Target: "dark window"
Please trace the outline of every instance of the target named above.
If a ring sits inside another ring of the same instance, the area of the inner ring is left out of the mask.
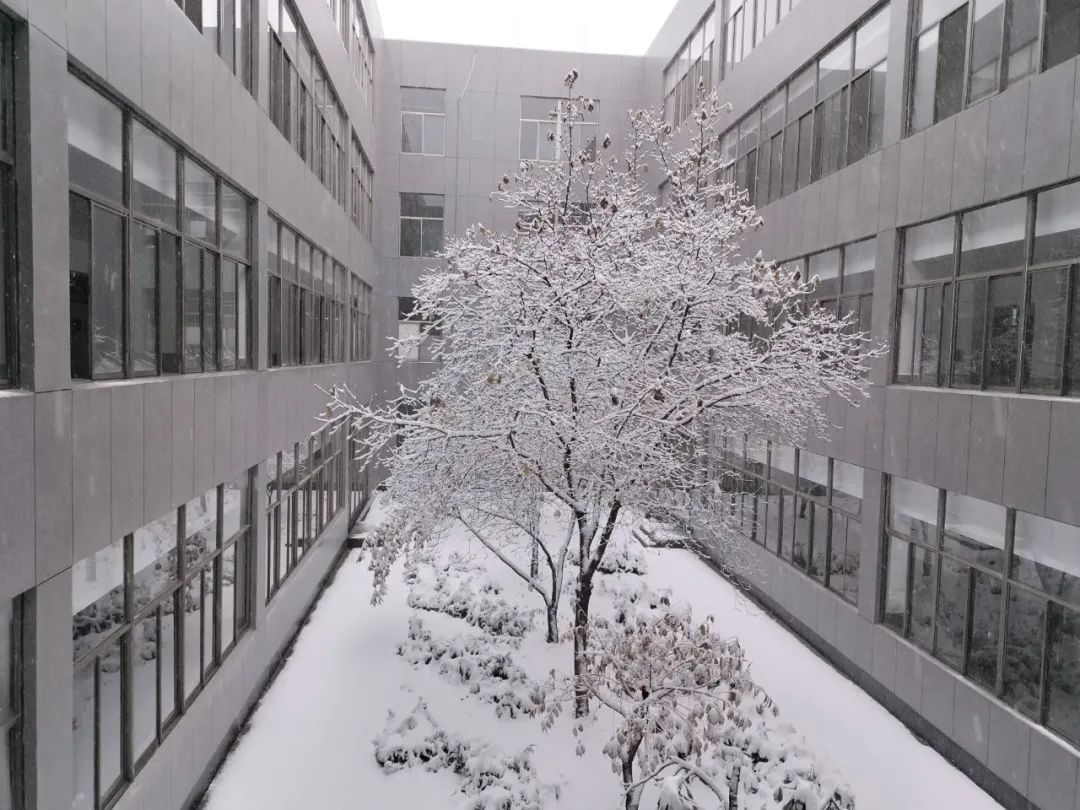
[[[1074,0],[1046,0],[1044,24],[1044,67],[1049,68],[1077,55],[1080,51],[1080,5]]]
[[[433,256],[442,249],[443,237],[444,195],[428,194],[401,193],[400,244],[400,255],[404,257],[424,257]]]
[[[402,137],[401,146],[402,152],[440,155],[444,154],[445,124],[445,90],[413,87],[401,87]]]
[[[0,385],[13,383],[16,377],[17,355],[17,321],[18,285],[16,259],[16,239],[15,235],[16,211],[14,190],[14,99],[13,42],[11,26],[0,16]]]

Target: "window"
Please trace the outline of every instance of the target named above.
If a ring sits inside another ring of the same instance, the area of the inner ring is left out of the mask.
[[[196,28],[203,34],[231,71],[238,77],[245,88],[254,94],[254,80],[253,57],[255,44],[253,37],[255,15],[254,0],[174,0]]]
[[[341,2],[351,2],[353,10],[351,17],[351,33],[349,43],[350,56],[353,66],[354,76],[361,91],[361,96],[369,113],[373,112],[374,96],[374,48],[360,0],[341,0]]]
[[[0,807],[16,809],[23,807],[22,754],[22,624],[20,612],[20,600],[0,600]]]
[[[444,196],[439,194],[400,193],[401,212],[400,219],[400,256],[405,257],[432,257],[442,250],[444,222]]]
[[[721,137],[721,156],[728,165],[728,178],[747,190],[750,203],[761,206],[775,201],[882,148],[890,7],[886,4],[847,34],[745,116]]]
[[[318,540],[326,527],[344,509],[346,465],[345,452],[346,430],[344,420],[340,419],[319,429],[306,438],[270,456],[266,462],[264,483],[268,502],[266,518],[267,602],[271,600],[283,583]]]
[[[402,126],[401,131],[401,152],[412,153],[440,156],[444,154],[445,140],[445,90],[413,87],[401,87]]]
[[[345,149],[347,118],[338,96],[332,85],[291,0],[267,0],[270,74],[270,113],[272,121],[339,204],[347,208],[348,187],[348,169]]]
[[[74,378],[103,379],[251,367],[250,328],[249,202],[245,195],[74,76],[69,76],[69,159],[71,186],[69,201],[70,266],[71,373]]]
[[[253,559],[250,548],[251,516],[250,473],[245,472],[232,482],[220,485],[75,564],[72,570],[74,689],[73,739],[75,775],[73,808],[92,810],[108,805],[142,768],[250,624]]]
[[[1070,184],[972,211],[911,228],[905,232],[896,344],[896,382],[1065,395],[1080,395],[1080,346],[1075,341],[1078,261],[1080,254],[1080,184]]]
[[[372,360],[371,311],[371,302],[372,292],[371,287],[357,277],[352,275],[351,280],[352,289],[350,301],[351,315],[351,346],[350,357],[354,361]]]
[[[713,83],[713,51],[715,32],[715,12],[711,7],[704,17],[698,24],[664,71],[664,102],[665,118],[674,125],[681,123],[699,102],[699,85],[703,85],[706,94],[711,91]]]
[[[374,173],[370,162],[354,131],[352,141],[353,157],[351,170],[352,174],[352,207],[351,214],[353,222],[360,228],[362,233],[370,240],[372,236],[373,214],[373,193]]]
[[[568,143],[574,155],[584,150],[589,160],[596,157],[598,134],[598,102],[588,101],[583,108],[576,100],[521,96],[520,138],[520,155],[522,159],[545,161],[564,159]]]
[[[14,120],[13,35],[6,17],[0,16],[0,387],[14,383],[16,378],[18,286],[16,255],[14,165]]]
[[[273,367],[289,365],[345,362],[345,340],[344,319],[349,291],[346,286],[346,270],[342,265],[271,214],[268,241],[268,313],[269,365]]]
[[[941,491],[894,476],[888,478],[883,622],[964,675],[1075,744],[1080,738],[1080,696],[1074,688],[1080,669],[1080,568],[1074,551],[1080,541],[1080,528],[961,495]]]
[[[923,0],[916,19],[909,110],[909,131],[917,131],[953,115],[966,105],[974,104],[999,92],[1019,80],[1036,72],[1039,67],[1040,19],[1043,15],[1043,65],[1048,68],[1080,52],[1076,6],[1072,0],[1050,0],[1041,16],[1039,0]]]
[[[745,439],[726,441],[717,474],[723,490],[730,492],[727,508],[744,535],[785,559],[851,603],[857,603],[862,526],[863,468],[803,450]]]

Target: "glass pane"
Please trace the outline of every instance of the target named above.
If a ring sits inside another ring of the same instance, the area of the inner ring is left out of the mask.
[[[1040,8],[1040,0],[1011,0],[1005,71],[1005,81],[1007,87],[1020,79],[1037,71],[1038,67],[1038,51]],[[1080,33],[1080,26],[1073,29]]]
[[[913,641],[929,651],[932,641],[934,602],[934,596],[936,585],[936,569],[938,562],[938,554],[919,546],[912,546],[912,559],[910,607],[911,616],[909,634]]]
[[[983,339],[986,303],[986,284],[985,279],[970,281],[963,281],[958,284],[957,296],[956,331],[952,370],[952,382],[957,385],[980,386],[982,381]]]
[[[937,547],[936,529],[938,517],[938,489],[895,476],[889,478],[889,511],[887,517],[888,528],[893,531],[929,546]]]
[[[236,283],[237,267],[236,262],[222,258],[221,263],[221,369],[235,369],[237,365],[237,295]]]
[[[73,660],[77,661],[125,621],[123,540],[120,539],[76,563],[72,569],[73,648]]]
[[[944,548],[956,556],[1000,570],[1004,545],[1005,521],[1006,511],[1004,507],[967,496],[949,492],[946,498],[944,537]]]
[[[222,249],[244,259],[248,258],[248,203],[246,198],[236,190],[223,183],[222,188]]]
[[[164,516],[142,527],[135,532],[133,544],[134,564],[133,595],[134,600],[133,611],[138,614],[156,597],[178,581],[177,555],[176,551],[178,528],[176,511],[172,510]]]
[[[871,292],[873,288],[873,275],[876,263],[876,237],[851,244],[844,248],[844,261],[842,290],[845,294],[855,292]]]
[[[428,219],[421,220],[422,225],[421,230],[421,252],[423,256],[428,257],[434,256],[442,250],[443,244],[443,224],[442,220]]]
[[[818,280],[816,298],[831,298],[837,296],[839,289],[840,252],[837,249],[809,256],[809,274],[812,281],[816,276]]]
[[[1046,0],[1044,27],[1044,66],[1048,69],[1080,53],[1080,10],[1074,0]]]
[[[1080,393],[1080,315],[1073,314],[1070,324],[1070,349],[1068,363],[1066,370],[1066,384],[1068,392],[1073,395]],[[1073,293],[1071,305],[1073,313],[1080,313],[1080,271],[1073,269]]]
[[[806,113],[810,111],[815,101],[815,67],[811,65],[788,84],[788,96],[787,119],[789,123],[794,121]]]
[[[958,670],[961,668],[967,617],[969,581],[971,569],[967,566],[944,557],[940,559],[941,571],[941,578],[936,608],[937,624],[935,647],[935,655]]]
[[[203,250],[197,246],[190,243],[184,243],[183,260],[183,294],[182,305],[184,372],[202,371],[202,266]]]
[[[405,111],[425,113],[445,113],[445,90],[441,89],[410,87],[401,87],[401,109]],[[522,98],[523,118],[527,107],[531,111],[534,106],[533,102],[543,102],[550,110],[552,101],[545,99],[536,99]]]
[[[925,128],[934,122],[934,94],[936,79],[938,56],[938,30],[936,27],[921,35],[916,42],[914,55],[915,63],[911,90],[909,127],[911,131],[917,131]]]
[[[423,149],[423,115],[416,113],[402,112],[401,150],[405,153],[421,153]],[[535,131],[535,126],[522,123],[522,127]]]
[[[184,599],[184,618],[182,632],[184,656],[183,697],[185,701],[190,698],[201,682],[202,662],[202,637],[201,633],[202,625],[202,579],[198,572],[183,585]]]
[[[123,203],[123,116],[120,109],[73,75],[68,74],[67,89],[67,133],[69,148],[69,177],[72,184],[119,203]]]
[[[215,180],[212,174],[190,159],[184,161],[184,174],[185,230],[187,234],[214,244],[217,243],[216,190]]]
[[[863,158],[868,152],[871,80],[872,74],[867,72],[852,83],[850,97],[850,116],[846,159],[846,163],[851,164]]]
[[[203,665],[204,681],[215,665],[214,640],[215,625],[214,621],[215,609],[215,594],[216,590],[214,569],[220,564],[220,557],[215,563],[202,571],[203,598],[202,609],[202,661]]]
[[[1080,183],[1074,183],[1045,191],[1037,195],[1032,262],[1038,264],[1080,257]]]
[[[887,537],[886,579],[885,584],[882,622],[899,632],[904,633],[908,602],[908,569],[910,557],[910,548],[909,544],[895,537]]]
[[[944,375],[946,364],[939,361],[949,355],[947,349],[951,319],[951,285],[902,289],[899,331],[896,348],[898,382],[915,382],[927,385],[938,385]]]
[[[427,155],[444,155],[444,143],[445,117],[441,115],[426,115],[424,119],[424,150]],[[574,134],[577,138],[579,130]],[[595,126],[589,128],[595,130]]]
[[[856,34],[855,45],[855,70],[856,74],[878,63],[886,57],[888,46],[890,8],[886,6],[867,21],[860,26]]]
[[[161,302],[159,342],[162,373],[177,373],[181,371],[180,340],[177,321],[179,280],[177,266],[178,238],[170,234],[159,233],[159,265]]]
[[[1013,388],[1017,381],[1021,302],[1023,276],[1017,274],[989,279],[989,286],[987,386]]]
[[[222,537],[225,542],[230,539],[242,529],[250,525],[251,520],[247,478],[247,474],[245,473],[233,481],[228,482],[224,485]]]
[[[931,23],[939,20],[963,2],[963,0],[921,0],[918,22],[918,28],[921,30]]]
[[[158,678],[157,669],[158,647],[157,616],[156,612],[135,624],[132,633],[132,675],[133,679],[132,732],[133,757],[136,762],[155,740],[157,729],[157,700]]]
[[[833,481],[832,504],[857,518],[861,516],[863,492],[863,468],[836,459],[833,463]]]
[[[95,674],[96,662],[92,660],[90,664],[75,672],[73,687],[73,719],[72,726],[74,763],[74,789],[72,810],[92,810],[96,807],[94,784],[94,759],[95,737],[94,724]]]
[[[216,255],[204,250],[203,261],[202,318],[202,350],[203,370],[208,371],[218,369],[217,338],[217,275],[218,271]]]
[[[966,4],[944,19],[939,27],[940,45],[938,50],[936,71],[937,81],[935,100],[934,121],[941,121],[960,111],[963,104],[964,69],[967,38],[967,28],[968,10]]]
[[[121,217],[95,206],[92,212],[92,250],[91,297],[93,332],[93,370],[95,376],[117,376],[124,372],[123,322],[123,289],[124,223]]]
[[[952,217],[906,229],[904,236],[904,261],[902,271],[902,283],[907,284],[949,278],[953,273],[955,221]]]
[[[1047,664],[1047,725],[1062,734],[1071,741],[1080,742],[1080,644],[1080,612],[1052,603],[1048,607],[1050,611]]]
[[[176,151],[173,147],[137,121],[132,122],[132,207],[135,212],[173,227],[177,225]]]
[[[421,220],[409,218],[402,218],[400,222],[400,255],[404,257],[418,257],[422,255],[421,246]]]
[[[236,558],[237,544],[223,550],[221,559],[222,579],[220,612],[221,616],[221,635],[220,646],[223,654],[235,639],[234,624],[236,609]]]
[[[1025,584],[1080,608],[1080,528],[1017,510],[1015,523],[1012,577]]]
[[[217,548],[217,488],[215,487],[186,503],[184,526],[185,530],[184,553],[185,562],[189,568],[205,558],[212,551]]]
[[[814,114],[808,114],[799,120],[797,184],[799,188],[806,186],[811,180],[813,149]]]
[[[147,226],[136,224],[133,240],[132,276],[129,299],[130,305],[129,325],[132,355],[132,371],[136,374],[152,374],[157,372],[157,232]]]
[[[1009,593],[1003,676],[1003,695],[1005,699],[1030,716],[1038,717],[1040,686],[1042,678],[1042,654],[1046,601],[1021,589],[1011,586]]]
[[[998,642],[1000,628],[1001,606],[1003,594],[1002,582],[1000,578],[976,569],[973,573],[973,579],[971,630],[967,666],[967,675],[978,683],[991,690],[995,689],[997,672]]]
[[[997,92],[1001,55],[1005,8],[1005,0],[974,0],[973,28],[969,74],[968,103],[972,103]]]
[[[237,367],[242,368],[250,367],[250,354],[249,350],[250,332],[248,323],[249,299],[249,287],[248,283],[249,271],[246,266],[238,265],[237,288]]]
[[[867,142],[867,154],[871,153],[881,149],[883,141],[885,110],[885,93],[887,73],[887,64],[883,61],[872,70],[870,101],[870,118]]]
[[[161,662],[161,714],[163,725],[176,713],[178,703],[175,685],[177,660],[176,655],[176,624],[175,617],[180,614],[179,605],[180,593],[179,589],[162,608],[163,612],[161,634],[158,640],[158,651]]]
[[[818,84],[817,97],[821,99],[826,98],[848,82],[851,76],[853,39],[849,36],[821,58],[818,64]]]
[[[1024,263],[1024,243],[1026,212],[1026,197],[976,210],[963,216],[960,273],[967,274],[1022,267]]]
[[[1066,268],[1030,273],[1027,305],[1027,323],[1025,333],[1024,364],[1021,385],[1023,391],[1057,391],[1060,386],[1064,363],[1069,270]]]

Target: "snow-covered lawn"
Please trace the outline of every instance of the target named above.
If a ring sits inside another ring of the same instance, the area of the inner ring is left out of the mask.
[[[565,672],[569,665],[568,648],[543,643],[543,616],[537,611],[533,628],[522,640],[520,617],[502,616],[497,607],[502,598],[528,608],[540,602],[526,595],[517,601],[513,589],[522,590],[482,547],[457,536],[452,545],[462,556],[455,563],[418,567],[406,583],[397,573],[384,605],[369,606],[373,578],[355,551],[322,598],[291,657],[260,706],[251,726],[212,785],[207,810],[433,810],[473,807],[460,791],[462,780],[448,772],[407,766],[389,775],[376,762],[374,739],[384,759],[402,751],[393,747],[429,734],[430,718],[453,747],[473,742],[473,758],[497,769],[521,765],[514,757],[530,746],[535,779],[527,785],[543,809],[615,810],[622,807],[618,778],[601,750],[615,721],[601,713],[582,735],[587,753],[576,757],[570,719],[565,713],[548,734],[541,731],[538,717],[530,716],[532,681],[553,668]],[[593,604],[609,611],[621,594],[646,584],[657,591],[671,589],[674,605],[688,605],[696,618],[716,617],[716,630],[739,638],[752,662],[752,676],[780,706],[780,720],[794,726],[825,771],[836,771],[850,785],[860,810],[909,810],[917,785],[918,805],[976,810],[1000,807],[940,756],[919,742],[899,722],[686,550],[642,549],[648,573],[604,575]],[[477,600],[487,599],[480,611],[443,598],[451,614],[431,610],[443,597],[465,587]],[[411,715],[420,721],[417,728],[389,736]],[[647,794],[641,808],[656,808],[656,793]],[[521,786],[515,770],[510,786]]]

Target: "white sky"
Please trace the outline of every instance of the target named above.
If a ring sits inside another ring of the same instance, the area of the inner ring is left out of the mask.
[[[522,0],[380,0],[379,9],[386,38],[420,40],[465,44],[634,55],[643,55],[674,5],[676,0]]]

